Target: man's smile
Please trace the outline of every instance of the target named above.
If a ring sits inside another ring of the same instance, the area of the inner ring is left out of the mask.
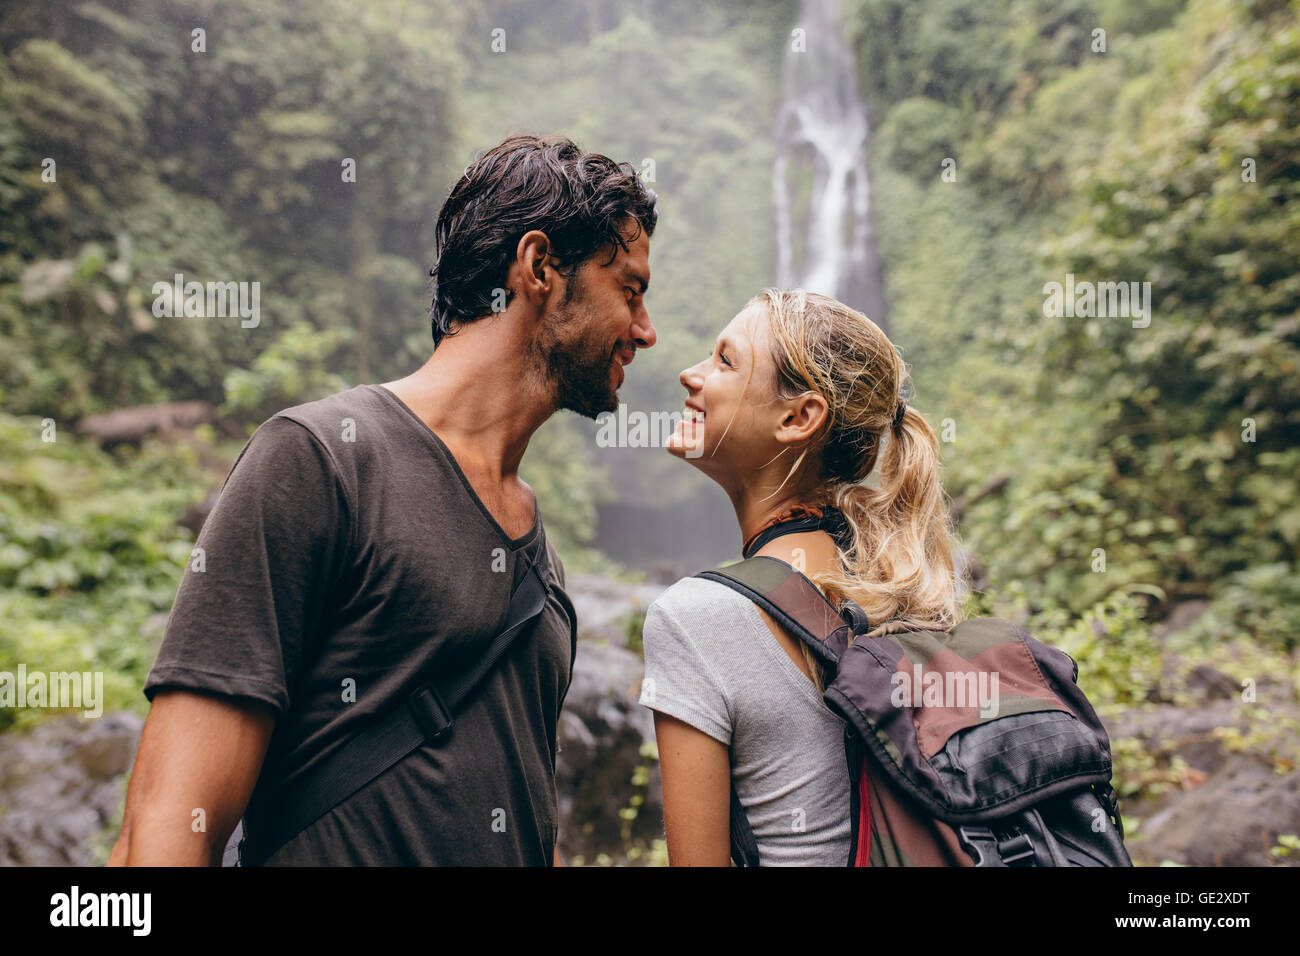
[[[616,348],[612,365],[618,369],[619,375],[618,381],[620,386],[625,381],[625,373],[622,369],[632,362],[635,354],[635,348],[629,349],[620,349]]]

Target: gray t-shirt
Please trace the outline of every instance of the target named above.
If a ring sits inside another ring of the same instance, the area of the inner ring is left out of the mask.
[[[846,865],[851,844],[850,789],[842,721],[826,707],[812,682],[788,656],[748,598],[717,582],[686,577],[672,586],[649,607],[644,626],[645,674],[640,703],[690,724],[730,747],[733,782],[756,838],[762,865]]]
[[[558,719],[572,676],[577,617],[564,589],[564,567],[546,537],[539,508],[531,531],[512,540],[487,510],[443,441],[386,387],[365,385],[281,412],[262,425],[246,445],[197,541],[204,560],[185,572],[145,694],[172,687],[257,699],[271,705],[279,718],[246,819],[253,831],[282,784],[291,784],[404,701],[423,682],[462,673],[478,659],[505,622],[511,590],[545,547],[550,560],[548,604],[529,634],[515,642],[465,702],[445,740],[423,745],[303,830],[266,860],[269,865],[551,865],[558,832],[558,800],[554,780]]]

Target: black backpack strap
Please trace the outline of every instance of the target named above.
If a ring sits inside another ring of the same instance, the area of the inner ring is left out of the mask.
[[[788,631],[810,647],[823,662],[835,667],[855,628],[861,629],[866,626],[865,616],[853,606],[853,624],[848,621],[813,582],[787,563],[769,556],[758,556],[700,573],[694,576],[720,583],[744,595],[764,610]]]
[[[342,749],[279,794],[273,801],[269,817],[244,821],[243,838],[239,843],[239,865],[258,865],[312,823],[427,742],[438,742],[452,729],[454,714],[480,681],[544,609],[549,591],[544,578],[547,568],[546,541],[539,542],[538,558],[512,592],[505,625],[473,667],[444,684],[429,680],[411,693],[406,702],[344,745]]]
[[[737,867],[757,867],[760,863],[760,856],[755,837],[743,806],[733,783],[730,793],[730,832],[731,856]]]

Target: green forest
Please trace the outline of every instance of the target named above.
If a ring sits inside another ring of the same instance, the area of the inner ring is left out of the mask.
[[[472,158],[514,131],[555,132],[643,170],[660,199],[647,304],[660,339],[630,370],[621,399],[640,409],[680,408],[679,370],[695,362],[750,296],[773,282],[772,126],[797,2],[497,2],[471,9],[450,0],[269,3],[265,0],[51,0],[4,5],[0,32],[0,661],[105,673],[105,709],[147,710],[141,691],[195,536],[179,519],[218,487],[252,429],[282,407],[407,374],[428,357],[433,222],[447,190]],[[916,407],[939,433],[959,545],[972,577],[965,613],[1004,616],[1077,658],[1081,685],[1103,715],[1161,703],[1197,706],[1197,672],[1229,677],[1246,723],[1220,734],[1224,749],[1259,755],[1286,776],[1300,754],[1300,0],[843,0],[842,15],[872,119],[872,208],[889,304],[888,331],[912,369]],[[637,568],[613,568],[597,547],[597,504],[659,496],[668,508],[702,480],[653,453],[635,482],[612,481],[588,420],[564,414],[539,430],[522,465],[570,573],[602,571],[635,581]],[[175,275],[259,280],[262,322],[154,315],[152,286]],[[1148,320],[1051,313],[1044,288],[1067,279],[1150,284]],[[1189,784],[1181,758],[1135,738],[1115,739],[1117,790],[1127,806]],[[123,406],[199,401],[216,410],[195,428],[116,443],[95,438],[84,424]],[[4,708],[0,730],[23,731],[50,714]],[[1300,858],[1294,838],[1270,849],[1280,862]]]

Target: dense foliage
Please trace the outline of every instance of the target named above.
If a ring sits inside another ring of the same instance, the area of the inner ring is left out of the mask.
[[[677,0],[655,0],[619,13],[606,4],[509,2],[473,11],[450,4],[215,2],[211,0],[57,2],[6,6],[0,14],[0,420],[7,434],[0,532],[6,624],[0,659],[73,669],[111,660],[121,680],[112,705],[141,706],[138,689],[188,549],[176,518],[220,482],[244,435],[276,410],[363,382],[395,379],[422,363],[432,347],[426,314],[433,220],[445,192],[474,153],[516,131],[563,132],[583,145],[632,162],[660,196],[661,224],[653,249],[655,318],[666,345],[641,357],[624,399],[637,407],[677,405],[676,372],[766,278],[773,240],[752,224],[768,217],[769,123],[782,47],[771,42],[794,12],[791,2],[705,11]],[[616,497],[589,422],[559,415],[538,434],[522,467],[571,570],[594,566],[595,504]],[[105,455],[75,433],[84,417],[123,406],[188,399],[207,400],[235,430],[201,448],[156,446],[148,469]],[[261,321],[156,315],[153,288],[179,273],[188,281],[259,282]],[[657,461],[636,478],[653,488]],[[41,442],[46,420],[55,424],[56,442]],[[140,488],[128,501],[109,489]]]
[[[854,13],[864,77],[882,104],[875,157],[879,218],[895,334],[914,366],[920,406],[937,423],[951,418],[947,489],[968,500],[959,530],[997,590],[1020,585],[1028,611],[1059,605],[1079,613],[1116,590],[1141,591],[1158,610],[1178,598],[1221,598],[1216,618],[1231,631],[1253,614],[1252,636],[1294,647],[1296,558],[1300,539],[1300,317],[1300,202],[1300,34],[1296,5],[1198,0],[1179,16],[1169,3],[1126,5],[1124,14],[1084,3],[934,4],[912,19],[893,0],[861,0]],[[1081,281],[1150,283],[1151,316],[1143,318],[1050,316],[1044,286],[1071,274]],[[885,48],[875,28],[894,23],[902,36]],[[1108,27],[1105,51],[1094,51],[1094,27]],[[997,493],[977,496],[998,475],[1010,479]],[[956,181],[942,178],[943,158],[955,159]]]
[[[110,706],[143,706],[139,689],[191,544],[176,518],[219,483],[247,431],[281,407],[411,371],[431,349],[425,306],[433,219],[446,190],[472,155],[515,131],[557,132],[636,166],[661,198],[648,302],[661,342],[638,359],[622,395],[634,409],[680,408],[679,370],[702,357],[717,331],[773,275],[772,129],[795,0],[703,5],[685,0],[510,0],[471,10],[449,0],[285,3],[256,0],[50,0],[0,9],[0,649],[0,662],[106,671]],[[913,367],[918,406],[944,439],[945,485],[959,506],[958,536],[975,584],[968,610],[1012,617],[1076,655],[1088,693],[1105,709],[1147,702],[1169,651],[1150,626],[1184,601],[1204,601],[1205,612],[1176,641],[1189,660],[1213,660],[1236,680],[1267,672],[1296,692],[1300,599],[1300,0],[842,0],[872,123],[872,193],[894,338]],[[593,445],[594,423],[559,415],[539,432],[522,467],[571,570],[595,566],[596,501],[676,502],[704,480],[660,454],[639,455],[627,469]],[[74,434],[78,420],[119,406],[184,399],[208,400],[236,431],[106,453]],[[174,277],[261,283],[262,322],[155,316],[152,287]],[[1071,276],[1083,283],[1150,283],[1150,321],[1057,314],[1047,306],[1047,286]],[[1126,793],[1156,789],[1169,770],[1118,746]],[[35,719],[4,709],[0,723]]]
[[[191,555],[192,535],[175,520],[204,488],[194,450],[152,445],[115,459],[71,437],[47,431],[38,420],[0,416],[0,622],[0,669],[12,671],[19,662],[34,670],[103,672],[105,709],[141,705],[140,688],[156,653],[162,618],[169,609],[183,568]],[[0,728],[34,723],[46,715],[40,710],[0,707]]]

